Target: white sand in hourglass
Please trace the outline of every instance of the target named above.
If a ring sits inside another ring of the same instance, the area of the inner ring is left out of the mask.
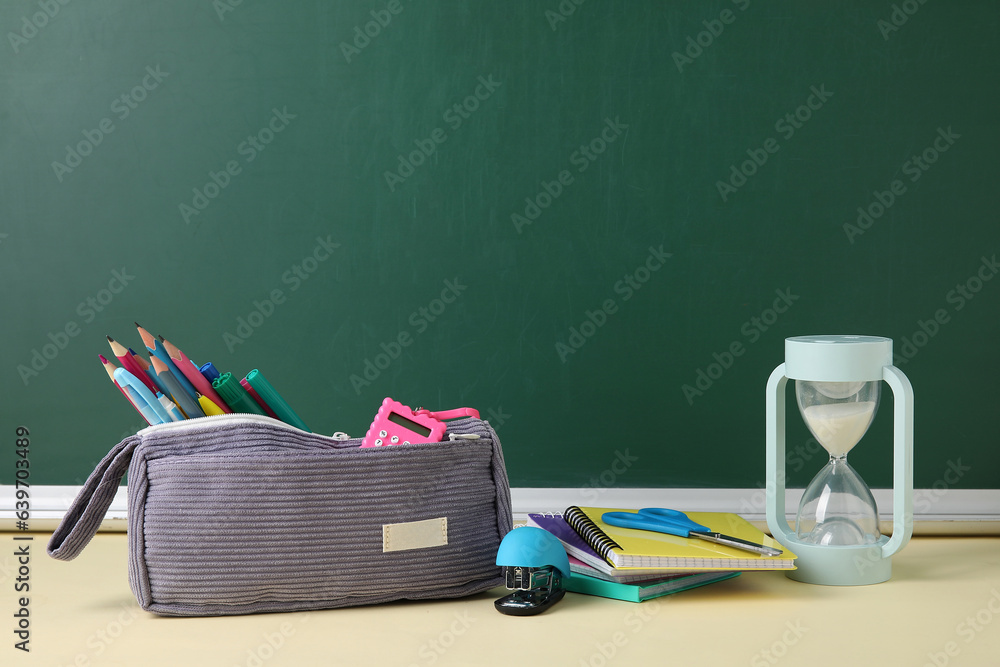
[[[871,423],[876,407],[876,402],[872,401],[812,405],[802,410],[803,417],[815,437],[831,456],[838,457],[845,455],[854,447],[865,433]]]

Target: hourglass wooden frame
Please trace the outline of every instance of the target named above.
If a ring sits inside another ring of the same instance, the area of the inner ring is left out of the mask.
[[[884,582],[891,577],[891,556],[904,547],[911,537],[913,496],[912,464],[913,400],[912,387],[904,374],[892,364],[892,339],[870,336],[805,336],[785,339],[785,362],[777,367],[768,378],[766,393],[766,512],[768,525],[774,538],[797,555],[797,569],[786,573],[791,579],[808,583],[831,585],[864,585]],[[846,382],[885,381],[893,391],[893,530],[891,538],[883,535],[874,544],[856,545],[819,545],[802,542],[787,523],[785,501],[785,437],[786,385],[789,379],[819,382]]]

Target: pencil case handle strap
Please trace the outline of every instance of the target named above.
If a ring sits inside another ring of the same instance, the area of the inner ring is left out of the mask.
[[[126,472],[132,459],[133,453],[141,438],[137,436],[131,436],[121,442],[108,453],[91,474],[50,539],[47,549],[49,555],[58,560],[71,560],[81,553],[96,533],[118,490],[121,479]]]
[[[468,417],[481,418],[478,410],[466,407],[449,410],[432,412],[424,409],[415,410],[415,414],[423,414],[442,421],[464,417]]]

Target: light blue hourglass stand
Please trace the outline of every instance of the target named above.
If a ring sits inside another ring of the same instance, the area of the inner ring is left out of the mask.
[[[829,585],[865,585],[886,582],[891,577],[891,556],[905,546],[912,533],[912,507],[913,501],[912,456],[913,396],[911,385],[905,375],[892,364],[892,339],[869,336],[804,336],[785,339],[785,362],[774,370],[768,380],[766,394],[766,511],[768,525],[774,538],[797,555],[797,569],[787,572],[788,577],[801,582]],[[881,536],[872,544],[844,545],[815,544],[803,541],[787,525],[785,503],[785,387],[789,379],[817,382],[854,382],[885,381],[892,390],[894,399],[893,532],[891,537]]]

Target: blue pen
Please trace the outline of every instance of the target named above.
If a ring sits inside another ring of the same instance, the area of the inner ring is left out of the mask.
[[[171,417],[173,421],[183,421],[185,418],[177,406],[166,396],[159,391],[156,396],[157,399]]]
[[[211,384],[222,375],[216,368],[212,362],[207,362],[200,367],[199,371]]]
[[[127,395],[143,416],[146,421],[151,425],[162,423],[156,413],[151,406],[144,402],[135,390],[130,385],[123,388]]]
[[[146,413],[142,409],[143,403],[151,409],[153,419],[147,418],[150,424],[171,422],[172,420],[170,416],[151,392],[135,375],[123,368],[117,368],[114,373],[116,382],[123,388],[129,387],[134,391],[128,394],[135,404],[146,417]]]

